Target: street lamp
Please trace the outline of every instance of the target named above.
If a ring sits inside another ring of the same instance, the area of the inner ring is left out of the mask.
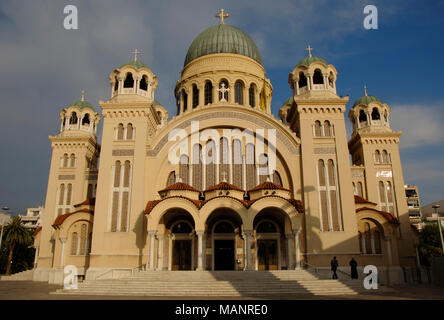
[[[438,210],[440,207],[439,203],[432,206],[432,207],[435,211],[436,216],[438,225],[439,232],[440,234],[440,238],[443,252],[444,254],[444,245],[443,236],[441,228],[440,218],[439,215]]]

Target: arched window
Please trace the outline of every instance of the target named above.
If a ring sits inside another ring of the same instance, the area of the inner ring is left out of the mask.
[[[59,200],[58,204],[61,205],[65,204],[64,203],[65,187],[65,185],[63,184],[60,185],[59,196]]]
[[[130,192],[131,164],[129,160],[126,160],[123,166],[118,159],[113,167],[114,173],[114,179],[112,191],[111,216],[111,227],[110,225],[111,232],[121,231],[122,232],[127,232],[128,226],[128,218],[129,206]]]
[[[374,241],[375,247],[375,252],[376,254],[380,254],[382,253],[381,246],[381,238],[380,233],[379,231],[375,231],[373,234]]]
[[[87,235],[86,233],[87,229],[87,225],[83,224],[81,225],[80,240],[80,247],[79,254],[81,255],[85,255],[86,253]]]
[[[259,178],[259,184],[265,183],[270,174],[268,168],[268,155],[263,153],[261,154],[260,154],[258,158]]]
[[[231,162],[231,156],[229,143],[227,138],[221,138],[220,143],[220,153],[219,158],[220,156],[219,173],[219,182],[223,180],[224,177],[228,183],[229,180],[230,181],[229,175],[230,175],[229,169],[229,165]]]
[[[324,121],[324,136],[328,137],[332,136],[332,129],[331,125],[329,121]]]
[[[217,155],[216,149],[216,145],[214,140],[209,140],[205,146],[204,158],[205,160],[205,170],[206,184],[206,188],[216,185],[216,159],[215,159]]]
[[[62,167],[65,168],[69,167],[68,166],[68,154],[65,153],[63,157],[63,163]]]
[[[324,82],[323,76],[321,70],[317,69],[314,71],[313,80],[313,84],[323,84]]]
[[[186,184],[190,184],[189,181],[189,159],[187,155],[183,154],[180,158],[179,173],[179,177],[181,178],[182,182]]]
[[[255,84],[251,84],[249,90],[249,104],[251,107],[255,107],[256,105],[255,97],[256,93],[256,88]]]
[[[328,176],[329,192],[331,211],[332,222],[333,226],[333,230],[336,231],[342,230],[341,221],[338,210],[338,196],[336,180],[336,172],[335,174],[336,168],[334,162],[330,159],[328,162]]]
[[[319,121],[315,121],[314,125],[314,129],[315,137],[321,137],[322,133],[321,135],[321,122]]]
[[[382,162],[381,159],[381,155],[379,150],[376,150],[375,153],[375,162],[376,164],[380,164]]]
[[[88,125],[90,124],[90,120],[88,112],[87,114],[85,114],[82,121],[82,125]]]
[[[228,96],[229,90],[226,89],[229,89],[228,81],[224,80],[222,80],[219,84],[219,90],[222,90],[220,91],[219,92],[219,101],[223,101],[224,100],[228,101]]]
[[[123,140],[124,136],[124,127],[122,123],[120,123],[117,128],[117,140]]]
[[[357,191],[356,186],[354,182],[352,182],[353,189],[354,195],[357,195]]]
[[[388,212],[395,214],[394,208],[393,193],[392,185],[390,181],[388,181],[387,184],[387,206]]]
[[[386,200],[385,188],[384,183],[385,182],[381,181],[379,183],[379,189],[380,203],[381,211],[387,211]]]
[[[380,114],[378,108],[374,107],[372,111],[371,117],[372,115],[372,120],[380,120]]]
[[[202,175],[202,146],[199,144],[195,144],[193,147],[192,161],[193,187],[194,187],[199,190],[202,190],[203,186]]]
[[[198,106],[199,102],[199,90],[195,84],[194,84],[192,88],[193,96],[193,108],[196,108]]]
[[[321,207],[320,210],[321,222],[321,226],[323,231],[329,231],[328,206],[327,193],[326,182],[325,169],[325,165],[324,161],[320,159],[319,161],[318,159],[318,179],[319,191],[320,203]]]
[[[184,91],[186,90],[182,90],[182,94],[183,106],[183,111],[186,111],[187,110],[188,102],[188,94]]]
[[[214,233],[234,233],[235,231],[235,230],[234,226],[230,223],[225,221],[218,222],[214,229]]]
[[[72,191],[72,184],[68,184],[67,187],[67,192],[65,205],[71,205]],[[66,212],[65,213],[69,212],[69,208],[66,208]]]
[[[124,88],[133,88],[134,84],[134,80],[132,75],[131,73],[127,73],[126,77],[124,81]]]
[[[185,222],[178,222],[180,223],[176,223],[172,228],[172,233],[177,234],[190,234],[193,230],[190,224]]]
[[[369,223],[365,223],[365,244],[366,254],[372,254],[371,236],[371,232]]]
[[[75,159],[76,161],[75,156],[75,155],[73,152],[70,156],[70,167],[73,168],[75,167]]]
[[[205,98],[205,105],[213,103],[213,87],[211,81],[207,81],[205,85],[205,90],[204,94]]]
[[[386,164],[390,163],[390,161],[389,154],[388,154],[387,150],[383,150],[382,155],[382,159],[383,163],[387,163]]]
[[[300,72],[299,75],[299,83],[298,81],[299,88],[301,88],[307,86],[307,79],[304,73],[302,72]]]
[[[247,190],[254,188],[257,184],[256,170],[255,153],[255,148],[254,144],[250,143],[246,145],[246,186]]]
[[[242,105],[244,104],[243,101],[243,86],[242,82],[238,81],[235,84],[235,102]]]
[[[78,236],[77,232],[73,232],[75,233],[72,233],[71,243],[71,247],[70,254],[73,255],[77,255],[78,243]]]
[[[147,91],[148,85],[147,81],[147,77],[148,76],[144,75],[141,80],[140,83],[139,88],[142,90]]]
[[[175,171],[173,171],[169,173],[166,185],[166,187],[173,185],[176,182],[176,178]]]
[[[69,122],[71,124],[77,124],[78,119],[77,116],[76,112],[72,112]]]
[[[127,126],[127,134],[126,139],[129,140],[133,140],[133,127],[131,123],[130,122]]]
[[[232,180],[234,185],[239,186],[237,187],[242,188],[242,145],[240,140],[236,139],[233,142],[233,175],[233,179]],[[248,179],[249,169],[249,165],[247,163],[247,181]]]
[[[278,231],[275,224],[270,221],[263,221],[257,226],[256,231],[258,233],[277,233]]]
[[[275,171],[273,174],[273,183],[280,186],[283,186],[281,177],[278,171]]]
[[[359,122],[367,122],[367,116],[365,112],[363,111],[365,110],[360,110],[359,117]]]

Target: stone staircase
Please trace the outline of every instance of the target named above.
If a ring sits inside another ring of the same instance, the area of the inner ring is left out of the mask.
[[[280,297],[300,295],[319,296],[332,296],[353,295],[370,292],[362,287],[362,280],[343,280],[321,279],[305,270],[277,271],[141,271],[129,277],[117,279],[87,280],[78,284],[78,289],[74,290],[59,289],[54,294],[98,295],[127,296],[178,297],[271,297]]]
[[[33,276],[34,270],[27,270],[8,276],[6,276],[4,275],[0,277],[0,280],[5,281],[31,281],[33,280]]]

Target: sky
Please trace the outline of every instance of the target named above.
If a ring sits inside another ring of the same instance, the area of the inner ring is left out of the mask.
[[[113,69],[132,58],[131,52],[136,48],[143,52],[139,57],[158,77],[159,83],[155,96],[168,110],[171,118],[176,112],[173,89],[180,75],[189,45],[200,32],[220,22],[214,15],[222,8],[231,15],[225,22],[240,28],[254,40],[262,56],[263,65],[273,86],[272,111],[276,116],[279,109],[291,93],[287,76],[302,58],[308,55],[305,49],[308,45],[314,48],[313,55],[321,57],[338,69],[337,91],[339,95],[349,95],[348,110],[363,93],[363,86],[367,85],[369,95],[377,96],[391,107],[391,124],[394,131],[402,130],[400,148],[405,184],[418,184],[422,205],[444,199],[444,131],[442,127],[444,120],[444,1],[429,1],[394,0],[390,1],[308,0],[178,1],[116,0],[73,1],[51,0],[0,0],[0,207],[9,206],[12,213],[25,212],[26,208],[43,204],[45,200],[51,153],[49,135],[56,135],[60,127],[59,111],[74,101],[80,99],[81,90],[86,90],[86,98],[99,112],[98,101],[108,99],[110,95],[109,75]],[[64,7],[69,4],[77,6],[79,19],[77,31],[63,29]],[[378,10],[378,29],[364,29],[364,6],[372,3]]]

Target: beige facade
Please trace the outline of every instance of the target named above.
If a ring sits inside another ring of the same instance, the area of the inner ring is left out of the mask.
[[[415,266],[414,236],[410,226],[398,145],[401,133],[392,131],[389,122],[390,108],[375,98],[361,97],[348,113],[353,125],[353,136],[347,141],[345,116],[348,98],[336,95],[337,71],[334,66],[309,54],[289,73],[289,83],[294,95],[280,108],[278,120],[271,113],[273,88],[251,39],[238,29],[222,24],[210,32],[214,35],[225,32],[235,40],[232,48],[221,43],[222,50],[212,52],[208,43],[199,47],[194,41],[186,58],[194,57],[185,64],[174,91],[178,114],[168,121],[168,112],[154,99],[158,77],[136,58],[110,73],[111,98],[100,102],[103,122],[102,145],[97,145],[96,130],[100,117],[83,99],[62,110],[60,134],[50,137],[53,151],[49,176],[43,227],[36,237],[38,256],[35,280],[62,282],[64,265],[74,265],[88,278],[104,278],[138,268],[156,270],[263,270],[319,267],[328,270],[331,258],[336,256],[344,268],[353,256],[362,267],[368,264],[376,265],[384,277],[396,282],[403,281],[402,269]],[[264,140],[264,151],[257,142]],[[251,47],[235,47],[244,43]]]

